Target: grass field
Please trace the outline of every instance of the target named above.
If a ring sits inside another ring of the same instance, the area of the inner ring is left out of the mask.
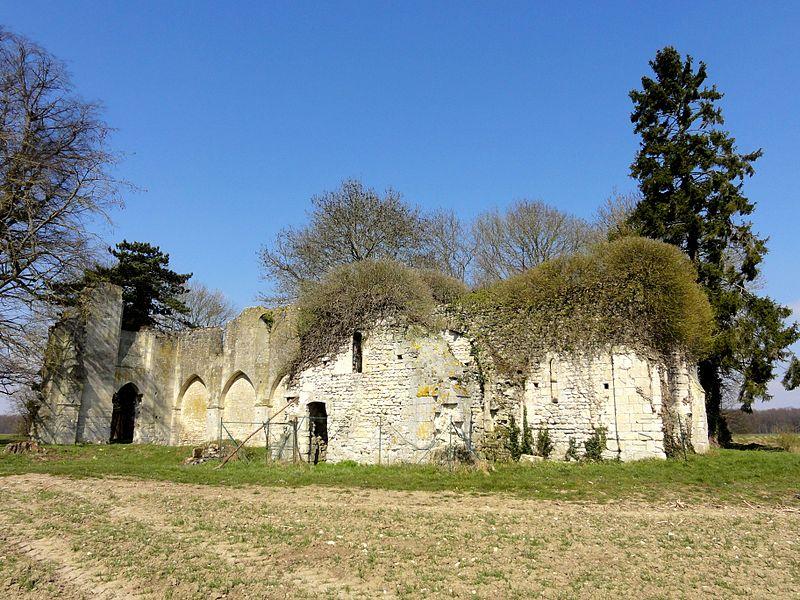
[[[757,444],[779,448],[789,452],[800,453],[800,434],[796,433],[774,433],[772,434],[738,434],[734,435],[734,442],[741,444]]]
[[[567,463],[554,461],[528,466],[514,464],[497,466],[489,473],[469,468],[449,469],[422,465],[363,466],[352,463],[324,464],[316,466],[281,464],[264,465],[263,455],[254,449],[252,462],[231,462],[223,469],[216,469],[216,462],[195,466],[182,465],[190,449],[147,445],[84,445],[50,447],[45,455],[0,455],[0,475],[39,473],[77,477],[120,476],[197,484],[232,486],[254,485],[294,487],[312,485],[375,488],[403,491],[448,491],[472,493],[505,493],[524,498],[592,501],[600,503],[611,500],[654,500],[663,499],[723,502],[746,501],[773,504],[789,502],[800,486],[800,455],[789,453],[721,450],[705,455],[690,456],[688,460],[652,460],[627,463]]]
[[[489,472],[421,466],[263,465],[263,456],[216,470],[213,464],[182,466],[187,449],[146,446],[91,446],[51,447],[42,456],[0,456],[0,596],[27,598],[120,598],[487,597],[606,598],[619,595],[655,598],[744,597],[753,598],[798,597],[800,587],[800,455],[785,452],[717,451],[685,461],[647,461],[634,463],[506,465]]]

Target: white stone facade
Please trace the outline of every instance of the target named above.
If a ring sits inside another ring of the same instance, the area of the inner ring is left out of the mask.
[[[229,436],[242,440],[260,424],[271,420],[269,443],[273,455],[286,456],[288,435],[296,429],[298,459],[309,460],[314,448],[309,422],[325,422],[327,460],[366,463],[424,462],[438,460],[452,452],[485,454],[513,415],[520,424],[525,413],[533,430],[547,427],[556,446],[552,458],[563,458],[571,437],[579,447],[600,426],[607,431],[606,457],[627,460],[664,457],[669,439],[682,441],[703,453],[708,446],[704,397],[693,366],[676,356],[667,361],[643,356],[624,348],[611,348],[592,357],[548,355],[512,380],[496,373],[467,331],[430,333],[392,323],[379,323],[360,334],[361,361],[353,361],[354,341],[343,344],[339,351],[297,374],[290,382],[281,370],[296,341],[291,332],[290,320],[257,307],[246,309],[223,330],[214,328],[171,334],[121,331],[122,302],[118,287],[104,286],[90,295],[83,315],[68,315],[52,332],[43,390],[45,396],[36,433],[47,443],[109,442],[115,393],[130,382],[138,389],[133,441],[138,443],[197,444]],[[250,443],[263,446],[268,442],[262,433]]]

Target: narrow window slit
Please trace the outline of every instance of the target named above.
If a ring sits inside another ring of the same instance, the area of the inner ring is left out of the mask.
[[[353,334],[352,350],[353,362],[353,373],[363,373],[363,362],[362,333],[356,330]]]

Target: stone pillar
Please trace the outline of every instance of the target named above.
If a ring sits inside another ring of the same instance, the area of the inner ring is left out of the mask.
[[[42,372],[42,401],[31,433],[36,438],[46,443],[61,444],[71,444],[76,442],[78,416],[84,384],[84,375],[82,363],[82,353],[84,321],[75,311],[69,311],[50,331]]]
[[[115,392],[115,376],[119,347],[122,313],[122,289],[112,284],[102,283],[85,293],[85,316],[86,320],[83,350],[84,383],[78,418],[76,442],[108,442],[110,435],[110,426],[112,411],[112,399]]]

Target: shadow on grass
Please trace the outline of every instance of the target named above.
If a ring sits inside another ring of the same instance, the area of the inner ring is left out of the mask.
[[[750,443],[739,443],[731,442],[726,448],[732,450],[755,451],[778,452],[787,452],[784,448],[752,442]]]
[[[2,447],[15,442],[24,441],[27,437],[16,434],[0,434],[0,447]]]

